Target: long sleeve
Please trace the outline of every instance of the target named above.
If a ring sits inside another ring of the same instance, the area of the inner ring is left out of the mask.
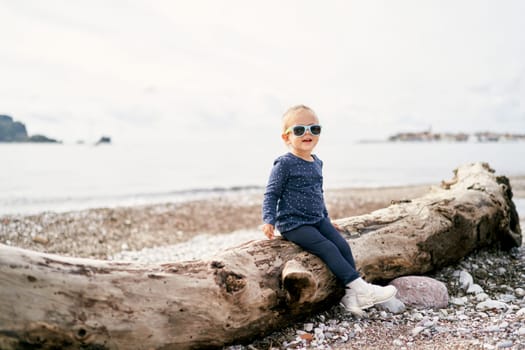
[[[324,217],[329,218],[329,214],[327,209],[325,200],[324,199],[324,184],[321,184],[321,190],[323,198],[323,213]],[[323,164],[323,162],[319,160],[322,168]]]
[[[270,224],[275,225],[276,219],[277,208],[278,202],[281,197],[286,181],[288,173],[287,169],[281,161],[278,158],[274,163],[268,182],[264,196],[262,212],[263,218],[263,222]]]

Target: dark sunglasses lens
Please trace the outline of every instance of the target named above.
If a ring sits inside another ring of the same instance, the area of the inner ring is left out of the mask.
[[[293,132],[295,136],[302,136],[305,132],[305,127],[303,126],[296,126],[293,128]]]
[[[320,135],[321,131],[321,126],[319,125],[314,125],[310,127],[310,132],[311,130],[312,135]]]

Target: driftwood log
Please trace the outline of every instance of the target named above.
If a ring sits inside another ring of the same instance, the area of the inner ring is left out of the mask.
[[[282,239],[249,242],[226,251],[208,261],[150,264],[115,262],[63,257],[0,245],[0,349],[176,349],[211,348],[249,340],[266,334],[337,303],[344,291],[320,260]],[[521,245],[521,232],[508,178],[494,174],[487,164],[476,163],[458,168],[452,180],[432,189],[424,197],[399,202],[370,214],[343,219],[337,222],[351,245],[360,271],[367,280],[388,280],[401,275],[421,274],[454,262],[478,248],[495,244],[508,248]]]

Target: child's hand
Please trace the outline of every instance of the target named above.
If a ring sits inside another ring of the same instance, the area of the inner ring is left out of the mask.
[[[333,222],[332,221],[332,225],[336,228],[335,229],[339,231],[343,231],[343,229],[337,224]]]
[[[269,240],[274,238],[274,226],[270,224],[263,224],[261,228],[263,232]]]

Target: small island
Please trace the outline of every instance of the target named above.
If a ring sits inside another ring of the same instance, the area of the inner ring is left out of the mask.
[[[62,144],[63,142],[40,134],[28,135],[26,127],[24,123],[15,120],[10,116],[0,114],[0,143],[58,143]],[[108,144],[112,144],[111,136],[103,136],[93,145]],[[76,144],[83,144],[86,142],[79,140]]]
[[[111,144],[111,138],[108,136],[103,136],[94,144],[96,145],[107,144]]]
[[[21,142],[44,143],[61,143],[60,141],[53,139],[43,135],[37,134],[29,136],[27,132],[26,127],[23,123],[13,120],[13,118],[7,115],[0,115],[0,142]]]

